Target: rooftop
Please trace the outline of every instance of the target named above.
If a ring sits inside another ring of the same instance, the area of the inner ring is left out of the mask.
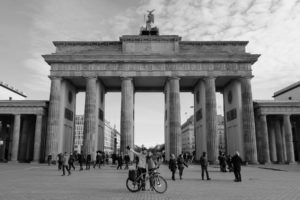
[[[0,82],[0,86],[1,86],[13,92],[26,98],[27,96],[21,91],[16,88],[13,87],[8,85],[8,84],[1,81]]]
[[[300,86],[300,81],[297,82],[292,84],[282,89],[277,91],[274,93],[273,97],[275,97],[287,92]]]

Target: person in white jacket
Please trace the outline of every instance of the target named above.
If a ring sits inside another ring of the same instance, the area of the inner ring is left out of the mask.
[[[142,175],[140,174],[145,174],[143,177],[142,182],[142,190],[145,190],[145,177],[146,173],[147,161],[147,151],[148,150],[144,149],[143,148],[141,153],[135,151],[128,146],[127,145],[127,149],[134,153],[139,159],[138,166],[137,164],[138,168],[138,176]]]

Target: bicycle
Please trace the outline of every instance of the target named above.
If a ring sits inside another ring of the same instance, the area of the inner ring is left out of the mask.
[[[141,190],[143,185],[142,185],[144,177],[145,177],[144,183],[148,182],[149,179],[149,181],[150,189],[155,191],[158,193],[164,193],[167,189],[167,182],[162,176],[161,177],[159,172],[157,172],[158,167],[156,168],[154,168],[149,174],[149,175],[146,173],[139,174],[133,181],[129,176],[126,181],[126,185],[127,189],[131,192],[137,192]]]

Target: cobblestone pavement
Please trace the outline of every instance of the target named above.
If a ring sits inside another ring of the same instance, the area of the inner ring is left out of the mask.
[[[184,180],[171,181],[170,174],[166,166],[161,166],[160,173],[168,180],[168,190],[163,194],[157,194],[152,191],[147,191],[135,193],[130,193],[126,188],[125,183],[127,176],[127,170],[116,170],[114,166],[106,166],[101,169],[94,169],[92,168],[88,171],[78,171],[78,166],[71,176],[61,176],[61,172],[57,171],[56,166],[52,166],[33,164],[26,164],[0,163],[0,200],[90,200],[108,199],[109,200],[136,200],[182,199],[186,200],[195,199],[199,199],[204,200],[208,199],[215,200],[239,200],[243,199],[252,200],[300,200],[300,165],[295,165],[291,168],[296,170],[288,171],[289,167],[284,171],[271,170],[276,167],[268,166],[269,169],[258,168],[264,166],[248,166],[242,168],[242,174],[243,182],[239,183],[233,182],[233,173],[219,173],[217,166],[209,168],[212,180],[203,182],[200,178],[200,167],[196,165],[192,165],[184,171]],[[283,165],[279,168],[285,168]]]

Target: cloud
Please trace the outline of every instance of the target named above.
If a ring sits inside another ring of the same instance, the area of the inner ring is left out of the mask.
[[[300,70],[296,70],[300,62],[300,58],[298,52],[300,48],[300,2],[295,0],[286,1],[280,0],[264,0],[260,1],[252,0],[231,0],[227,1],[215,0],[216,1],[208,0],[201,1],[191,0],[182,1],[168,0],[151,0],[142,2],[143,4],[136,9],[136,12],[130,12],[125,15],[116,16],[113,20],[123,18],[121,25],[117,23],[118,29],[114,29],[119,33],[128,32],[133,29],[132,25],[136,24],[138,13],[141,17],[146,10],[155,9],[155,23],[160,29],[160,34],[177,34],[183,36],[183,40],[248,40],[247,52],[262,54],[258,61],[253,66],[253,96],[260,99],[271,98],[272,94],[283,87],[299,80]]]

